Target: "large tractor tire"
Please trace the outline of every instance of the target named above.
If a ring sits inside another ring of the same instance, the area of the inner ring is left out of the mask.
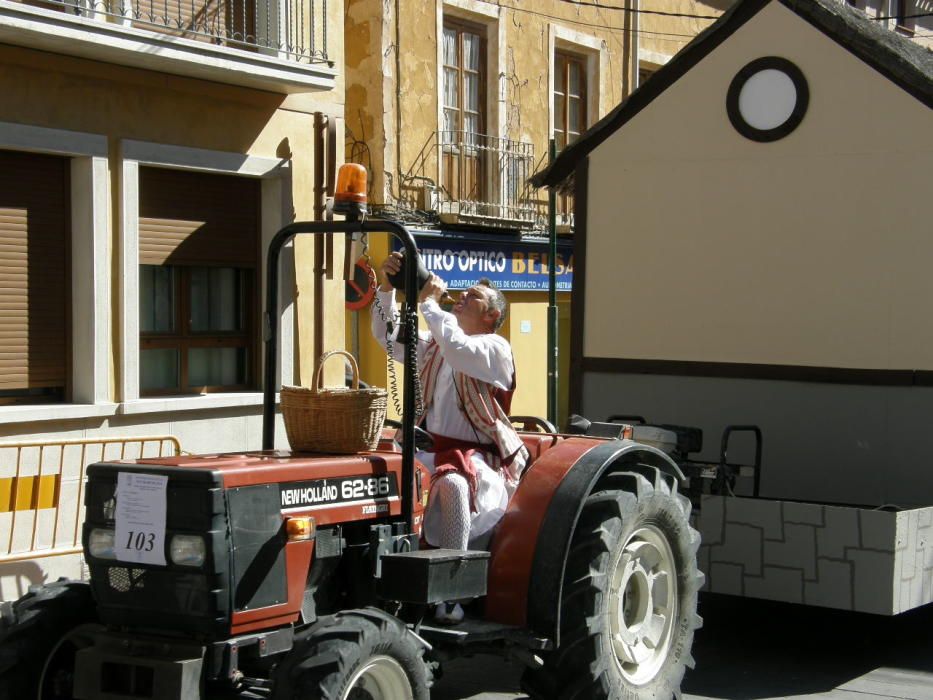
[[[100,628],[90,588],[87,584],[74,581],[60,581],[48,585],[35,587],[17,601],[0,606],[0,700],[72,700],[75,653],[92,642],[92,634]]]
[[[429,700],[432,674],[423,658],[424,648],[400,620],[378,609],[369,608],[342,612],[315,625],[275,670],[275,700]]]
[[[534,696],[586,700],[601,698],[636,700],[666,700],[680,696],[680,686],[686,667],[692,667],[691,650],[695,630],[702,624],[697,612],[697,596],[703,580],[695,562],[700,536],[689,524],[690,501],[678,492],[676,481],[655,468],[639,465],[626,471],[614,470],[602,477],[584,505],[571,545],[563,581],[559,647],[547,657],[544,670],[526,676],[526,690]]]

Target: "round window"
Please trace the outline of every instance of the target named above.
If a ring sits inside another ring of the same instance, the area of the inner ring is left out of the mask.
[[[745,137],[755,141],[764,142],[774,141],[788,135],[802,122],[808,106],[809,92],[807,81],[798,67],[786,59],[772,56],[757,59],[743,67],[731,82],[727,96],[727,114],[734,128]]]

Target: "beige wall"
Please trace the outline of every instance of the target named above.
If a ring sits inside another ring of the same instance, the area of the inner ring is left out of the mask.
[[[28,406],[0,405],[0,439],[1,443],[174,435],[186,452],[201,453],[255,449],[262,447],[261,395],[257,391],[126,401],[125,379],[134,375],[136,354],[122,347],[124,306],[130,319],[139,302],[124,293],[122,252],[129,249],[124,214],[132,221],[135,196],[135,165],[125,165],[123,148],[146,153],[147,162],[183,167],[178,161],[235,173],[244,162],[244,176],[263,177],[263,234],[283,220],[313,219],[314,112],[323,112],[337,119],[338,139],[343,139],[343,6],[336,2],[328,4],[329,57],[338,69],[333,88],[288,95],[253,89],[5,45],[0,46],[0,138],[4,148],[39,149],[75,157],[72,163],[72,268],[87,278],[72,275],[73,304],[73,355],[80,356],[82,403]],[[78,579],[87,575],[79,556],[69,555],[10,562],[32,551],[72,545],[68,529],[81,524],[77,463],[69,463],[51,507],[1,506],[0,532],[0,600],[15,599],[33,585],[64,575]],[[334,242],[337,273],[325,282],[323,299],[315,299],[313,241],[301,238],[295,245],[295,297],[295,347],[285,348],[304,384],[310,384],[315,336],[323,332],[325,348],[343,347],[342,239]],[[61,43],[62,50],[106,53],[107,47],[89,40],[104,24],[81,25],[83,40],[57,34],[50,22],[42,40]],[[18,476],[52,479],[58,468],[47,456],[45,462],[25,464]],[[17,471],[16,459],[0,464],[0,492],[9,492]],[[215,62],[204,69],[221,79],[244,79],[234,73],[249,61],[229,60],[233,72],[223,75]],[[313,308],[318,303],[325,304],[323,328],[315,328]],[[281,417],[277,418],[277,447],[287,447]],[[254,83],[275,79],[275,66],[265,74],[249,76]],[[191,70],[185,60],[162,57],[164,64]],[[333,381],[342,381],[342,372],[335,364]],[[101,459],[91,450],[88,461]]]
[[[289,161],[292,211],[282,213],[288,219],[313,219],[313,113],[318,110],[338,118],[338,138],[342,138],[343,94],[341,77],[337,81],[338,89],[289,96],[19,48],[4,46],[0,48],[0,89],[5,96],[0,109],[0,122],[103,135],[108,142],[107,164],[110,178],[107,246],[112,272],[109,285],[113,322],[110,355],[110,401],[120,402],[120,271],[117,259],[121,244],[121,144],[128,140]],[[298,351],[295,358],[303,383],[311,383],[313,329],[313,241],[303,239],[296,244]],[[325,347],[343,346],[343,283],[339,274],[325,284]],[[49,435],[70,434],[72,423],[11,423],[4,434]],[[78,430],[96,432],[107,421],[83,421]],[[332,43],[332,56],[339,60],[342,55],[341,42]],[[231,445],[231,450],[247,447],[247,431],[239,431],[242,445]],[[337,241],[335,255],[338,271],[342,256],[342,241]],[[140,418],[139,430],[145,430],[145,420]],[[212,449],[222,449],[219,438]]]
[[[927,263],[933,256],[929,209],[923,198],[933,167],[933,112],[776,2],[772,3],[686,74],[590,156],[586,305],[585,356],[874,368],[933,369],[933,326],[928,322],[933,286]],[[750,60],[767,55],[782,55],[797,64],[810,82],[810,108],[801,126],[788,137],[770,144],[753,143],[736,133],[726,117],[725,96],[733,75]],[[627,299],[616,323],[604,323],[605,299]]]
[[[662,3],[640,3],[640,9],[661,11],[693,16],[677,17],[663,15],[639,14],[635,18],[637,34],[637,50],[640,67],[654,70],[663,65],[699,33],[713,23],[715,19],[702,19],[698,16],[718,17],[735,2],[731,0],[666,0]]]

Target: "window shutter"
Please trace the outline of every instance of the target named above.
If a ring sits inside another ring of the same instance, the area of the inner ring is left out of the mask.
[[[256,267],[258,258],[260,182],[250,178],[147,167],[141,167],[139,173],[139,264],[164,265],[210,265],[251,268]]]
[[[70,216],[70,161],[66,158],[6,151],[0,151],[0,392],[41,388],[65,388],[67,376],[69,320],[68,315]]]

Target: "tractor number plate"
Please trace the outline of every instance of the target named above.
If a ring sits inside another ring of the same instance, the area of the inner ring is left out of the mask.
[[[280,502],[282,510],[305,510],[313,508],[361,502],[382,502],[399,497],[395,474],[383,474],[330,478],[280,484]]]

